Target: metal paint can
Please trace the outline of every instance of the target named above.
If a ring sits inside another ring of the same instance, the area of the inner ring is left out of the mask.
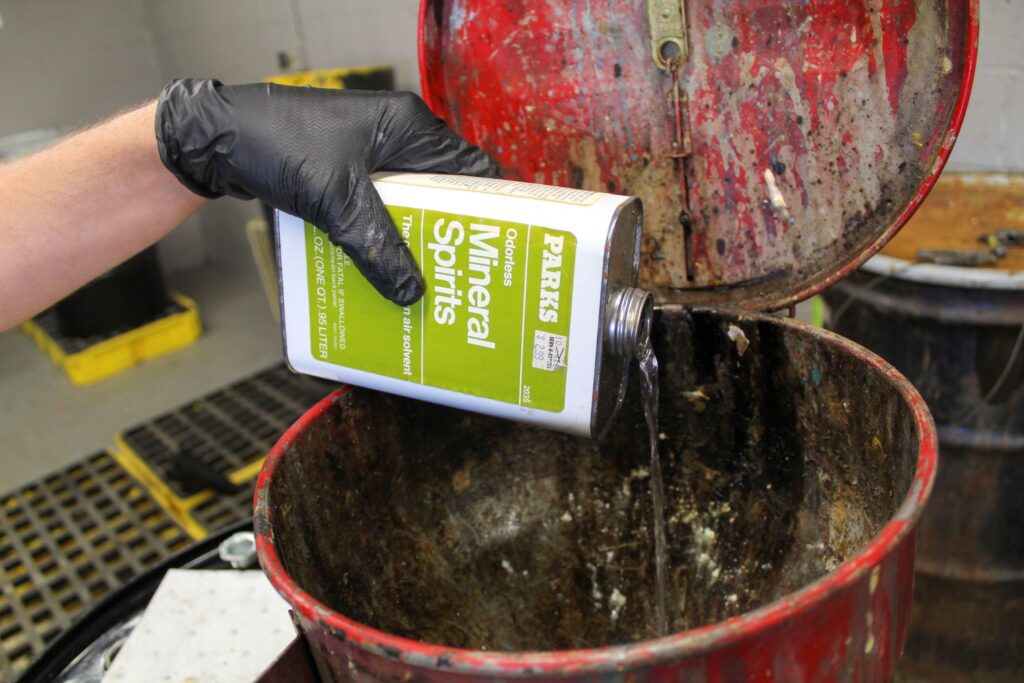
[[[426,289],[423,300],[403,309],[383,299],[366,281],[349,258],[320,231],[296,218],[279,212],[277,223],[282,305],[282,330],[287,359],[294,371],[595,438],[606,432],[623,399],[630,364],[649,335],[652,301],[649,293],[635,288],[643,217],[637,198],[494,179],[422,174],[382,174],[375,176],[375,186],[423,273]]]

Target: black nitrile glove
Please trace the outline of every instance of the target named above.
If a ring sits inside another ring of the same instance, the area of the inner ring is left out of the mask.
[[[421,298],[424,287],[420,272],[370,180],[370,174],[380,170],[497,176],[497,166],[480,150],[454,133],[415,94],[317,89],[263,84],[225,86],[214,80],[185,79],[170,82],[160,95],[156,117],[157,142],[163,163],[190,190],[208,198],[228,195],[245,199],[256,198],[307,221],[328,233],[331,241],[341,247],[378,291],[397,304],[408,305]]]

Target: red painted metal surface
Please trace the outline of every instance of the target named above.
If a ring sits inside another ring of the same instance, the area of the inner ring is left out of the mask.
[[[802,589],[748,613],[709,626],[642,643],[582,651],[503,653],[460,650],[396,637],[351,620],[318,601],[293,579],[281,562],[274,534],[274,505],[270,489],[277,471],[306,431],[313,430],[339,404],[344,405],[349,388],[342,389],[317,404],[282,436],[268,457],[259,476],[255,497],[255,528],[259,562],[275,587],[291,604],[314,652],[334,673],[321,669],[324,680],[394,681],[405,680],[436,681],[503,680],[521,677],[541,681],[683,681],[706,682],[759,681],[817,682],[834,681],[885,681],[891,678],[902,650],[909,619],[917,523],[934,481],[937,453],[935,426],[921,398],[905,378],[877,356],[840,337],[793,322],[764,317],[765,321],[792,328],[850,358],[851,366],[863,366],[863,372],[877,374],[910,409],[918,444],[914,477],[894,516],[862,551],[830,573]]]
[[[420,21],[420,63],[424,98],[439,115],[498,160],[508,178],[635,194],[643,197],[646,215],[642,284],[659,288],[661,301],[780,309],[812,295],[853,271],[876,251],[908,220],[941,172],[962,123],[973,78],[978,36],[978,0],[685,0],[690,56],[677,72],[681,97],[675,97],[674,78],[652,62],[646,3],[636,0],[589,2],[554,0],[423,0]]]

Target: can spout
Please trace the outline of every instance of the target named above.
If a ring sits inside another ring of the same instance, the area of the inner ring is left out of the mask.
[[[638,359],[649,343],[653,317],[653,298],[650,292],[641,289],[628,287],[614,292],[609,299],[606,321],[605,351],[612,355],[632,359]]]

